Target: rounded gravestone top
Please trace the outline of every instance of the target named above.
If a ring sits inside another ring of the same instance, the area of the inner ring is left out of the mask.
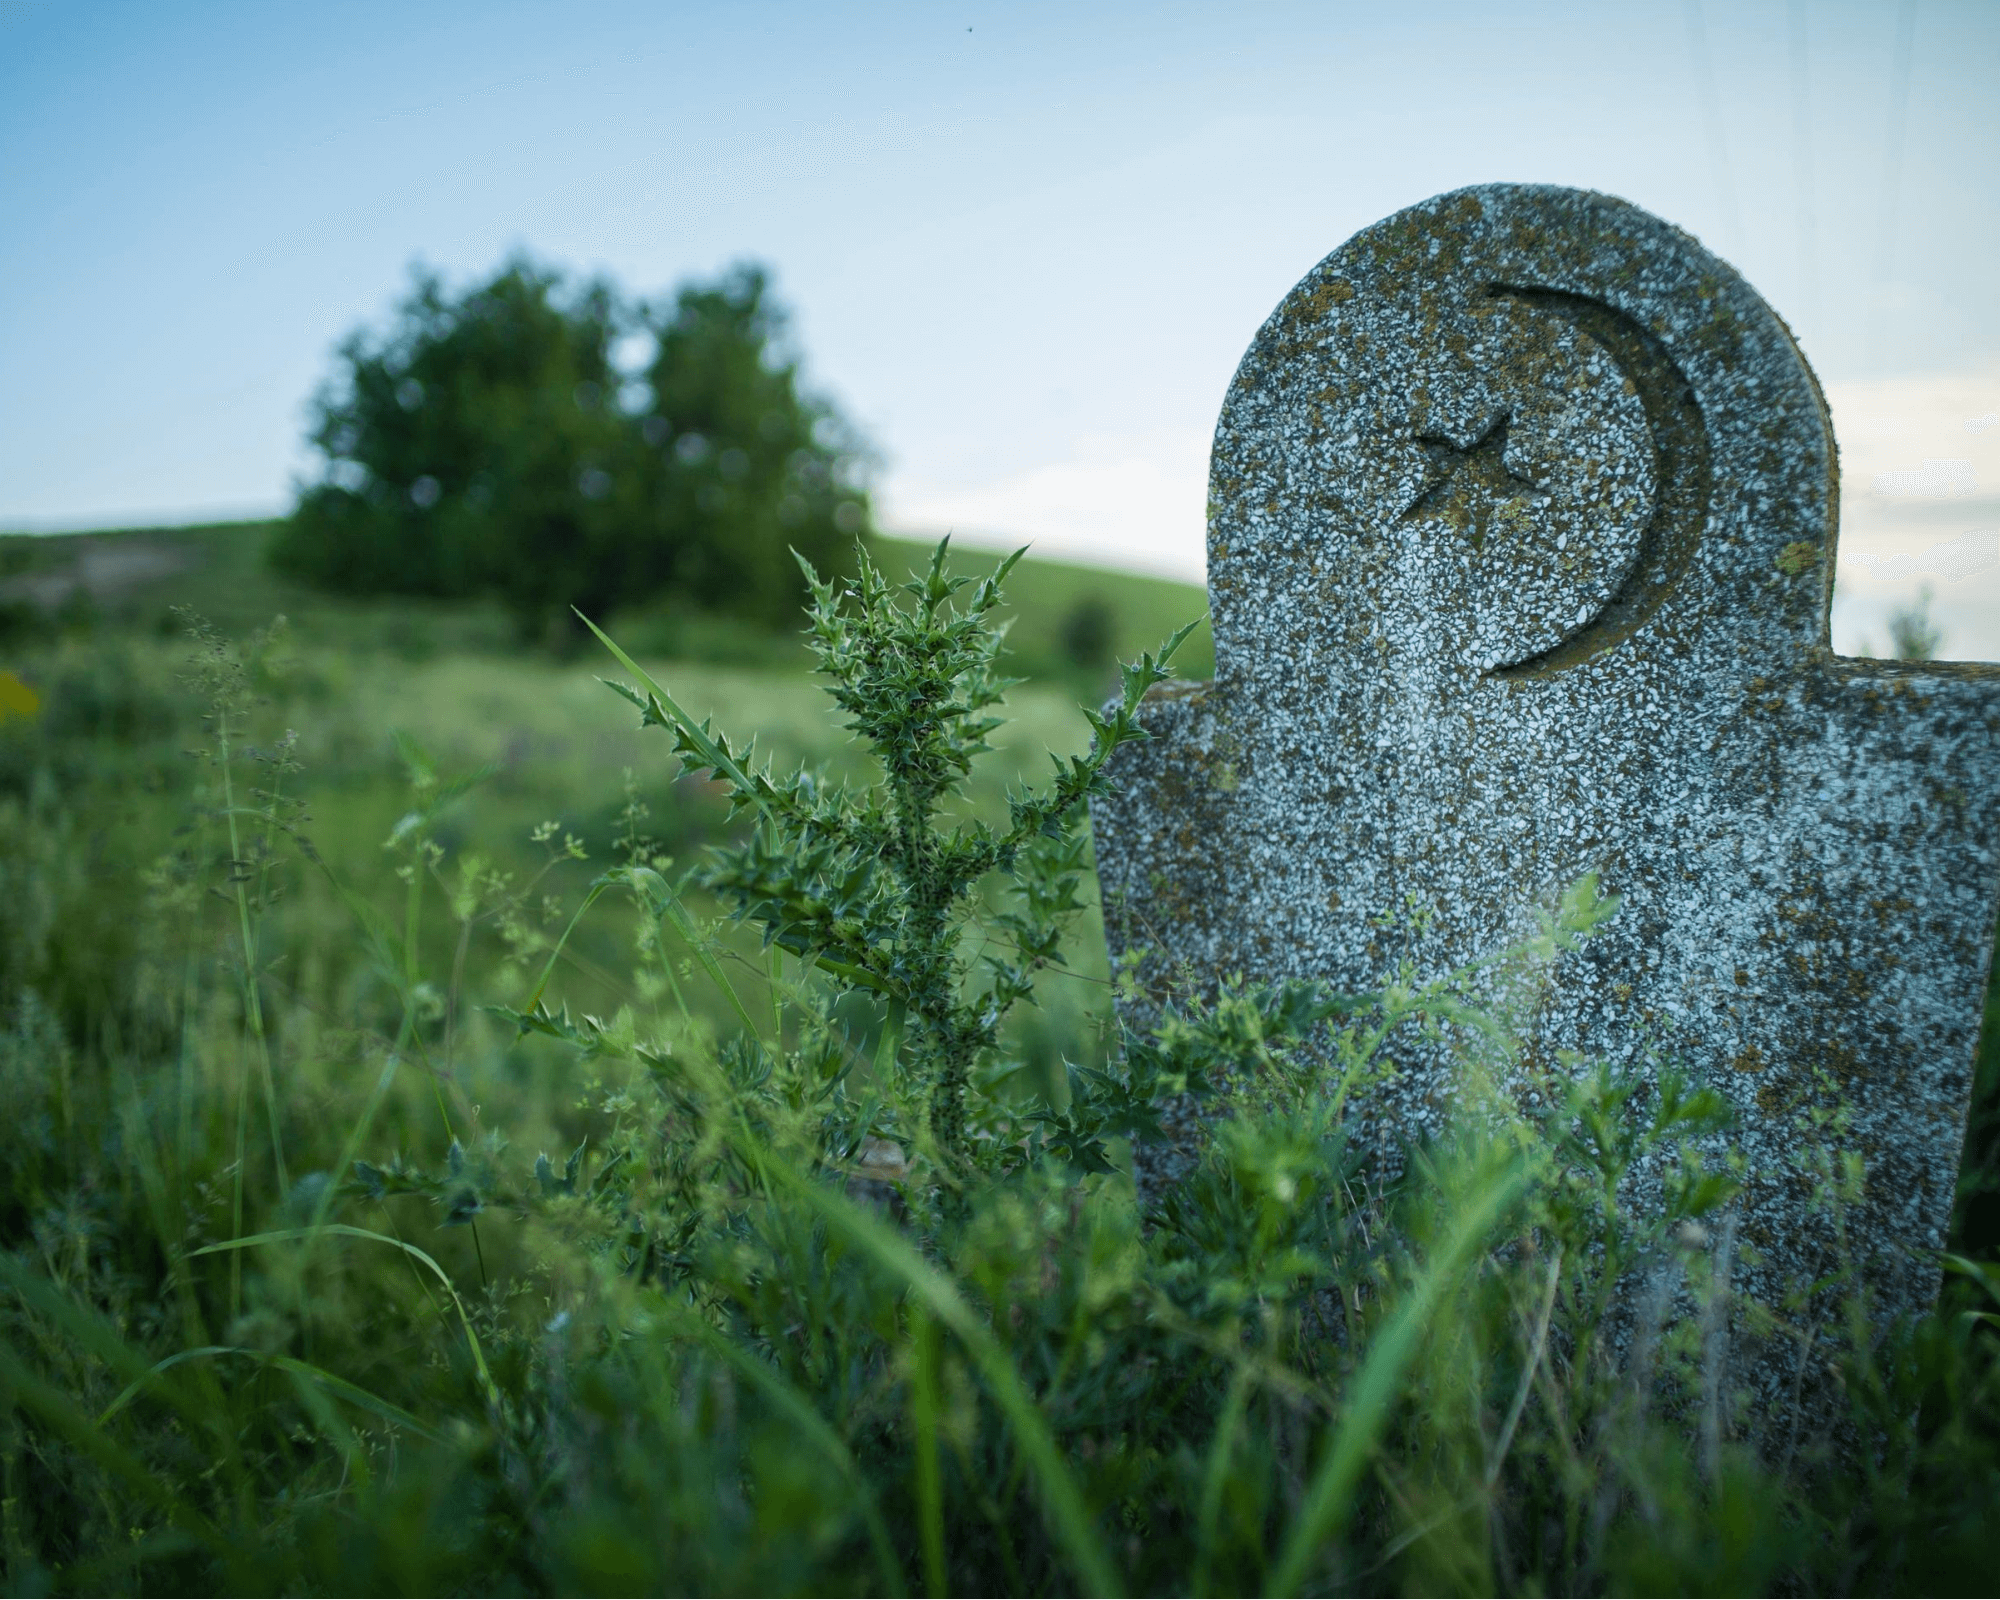
[[[1266,323],[1237,372],[1218,429],[1211,471],[1210,570],[1223,675],[1263,654],[1274,626],[1295,638],[1301,609],[1355,655],[1446,682],[1539,677],[1636,651],[1773,657],[1823,644],[1833,528],[1833,450],[1817,385],[1780,320],[1736,274],[1686,235],[1622,200],[1556,187],[1499,185],[1455,192],[1411,208],[1359,233],[1309,273]]]

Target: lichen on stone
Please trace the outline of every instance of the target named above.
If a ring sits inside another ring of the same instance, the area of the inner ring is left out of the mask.
[[[1677,1062],[1733,1101],[1746,1170],[1744,1237],[1768,1242],[1746,1271],[1751,1293],[1773,1297],[1824,1272],[1834,1241],[1797,1178],[1801,1118],[1832,1095],[1870,1171],[1853,1236],[1884,1314],[1930,1304],[1958,1166],[2000,877],[2000,668],[1842,660],[1827,643],[1838,486],[1834,445],[1818,384],[1781,320],[1727,265],[1640,208],[1599,194],[1541,186],[1492,186],[1431,199],[1360,233],[1305,276],[1250,344],[1224,403],[1212,452],[1208,543],[1218,676],[1212,685],[1162,687],[1146,706],[1151,741],[1119,753],[1116,792],[1092,809],[1112,951],[1146,948],[1141,991],[1179,971],[1318,978],[1352,992],[1386,976],[1381,917],[1415,901],[1430,914],[1398,944],[1427,975],[1449,971],[1517,936],[1577,877],[1594,870],[1624,909],[1597,937],[1553,967],[1526,1044],[1537,1061]],[[1395,1081],[1356,1113],[1422,1137],[1452,1103],[1450,1054],[1416,1049]],[[1151,1151],[1141,1167],[1170,1174],[1186,1152]]]

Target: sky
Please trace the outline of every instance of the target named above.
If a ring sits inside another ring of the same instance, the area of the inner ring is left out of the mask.
[[[1885,648],[1884,618],[1929,585],[1948,654],[2000,659],[2000,7],[1989,0],[1678,0],[1664,4],[1047,4],[641,4],[345,0],[339,5],[0,0],[0,529],[52,531],[275,513],[316,463],[303,441],[307,404],[343,334],[385,320],[419,261],[464,285],[516,250],[653,295],[747,257],[772,267],[810,377],[876,442],[876,503],[885,526],[1200,578],[1208,442],[1229,377],[1256,329],[1294,282],[1356,230],[1414,201],[1476,181],[1564,182],[1623,195],[1689,230],[1740,269],[1792,325],[1830,396],[1845,465],[1835,646]]]

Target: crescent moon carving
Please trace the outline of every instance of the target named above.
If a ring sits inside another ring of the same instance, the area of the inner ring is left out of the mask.
[[[1712,453],[1707,426],[1686,375],[1658,339],[1629,315],[1595,299],[1555,289],[1495,283],[1485,291],[1489,297],[1519,300],[1562,318],[1603,347],[1637,392],[1647,422],[1655,464],[1655,501],[1627,576],[1599,611],[1547,650],[1491,669],[1489,677],[1513,680],[1541,678],[1592,659],[1625,641],[1653,616],[1692,561],[1707,518],[1712,482]]]

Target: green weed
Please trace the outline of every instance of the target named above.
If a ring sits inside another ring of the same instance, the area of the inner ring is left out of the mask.
[[[1096,928],[1083,809],[1162,663],[1141,658],[1110,709],[1068,722],[1001,679],[999,582],[954,579],[941,549],[904,583],[878,567],[816,590],[809,644],[853,738],[810,717],[795,677],[652,669],[612,648],[643,723],[663,728],[685,773],[671,788],[636,778],[645,749],[595,717],[622,704],[580,671],[452,656],[373,667],[304,645],[198,643],[195,682],[174,683],[167,640],[95,651],[58,639],[31,665],[42,721],[0,727],[1,980],[0,1549],[9,1589],[44,1592],[848,1592],[1911,1591],[1982,1587],[2000,1484],[1996,1271],[1960,1256],[1938,1314],[1906,1327],[1751,1303],[1737,1287],[1724,1104],[1664,1071],[1649,1082],[1578,1060],[1527,1070],[1511,1023],[1551,961],[1616,911],[1586,880],[1552,910],[1541,935],[1464,973],[1391,972],[1373,994],[1223,982],[1184,994],[1143,1031],[1117,1027]],[[1454,1043],[1465,1092],[1445,1135],[1389,1165],[1363,1158],[1348,1113],[1414,1029]],[[1789,1340],[1844,1400],[1831,1418],[1754,1401],[1735,1358],[1751,1339]],[[1213,1135],[1185,1182],[1142,1198],[1128,1156],[1177,1095],[1203,1101]],[[1059,760],[1035,775],[997,718],[1020,703]],[[725,740],[706,714],[736,701],[783,760]],[[1836,1147],[1817,1180],[1832,1207],[1866,1174]],[[1639,1167],[1665,1174],[1659,1207],[1627,1204]]]

